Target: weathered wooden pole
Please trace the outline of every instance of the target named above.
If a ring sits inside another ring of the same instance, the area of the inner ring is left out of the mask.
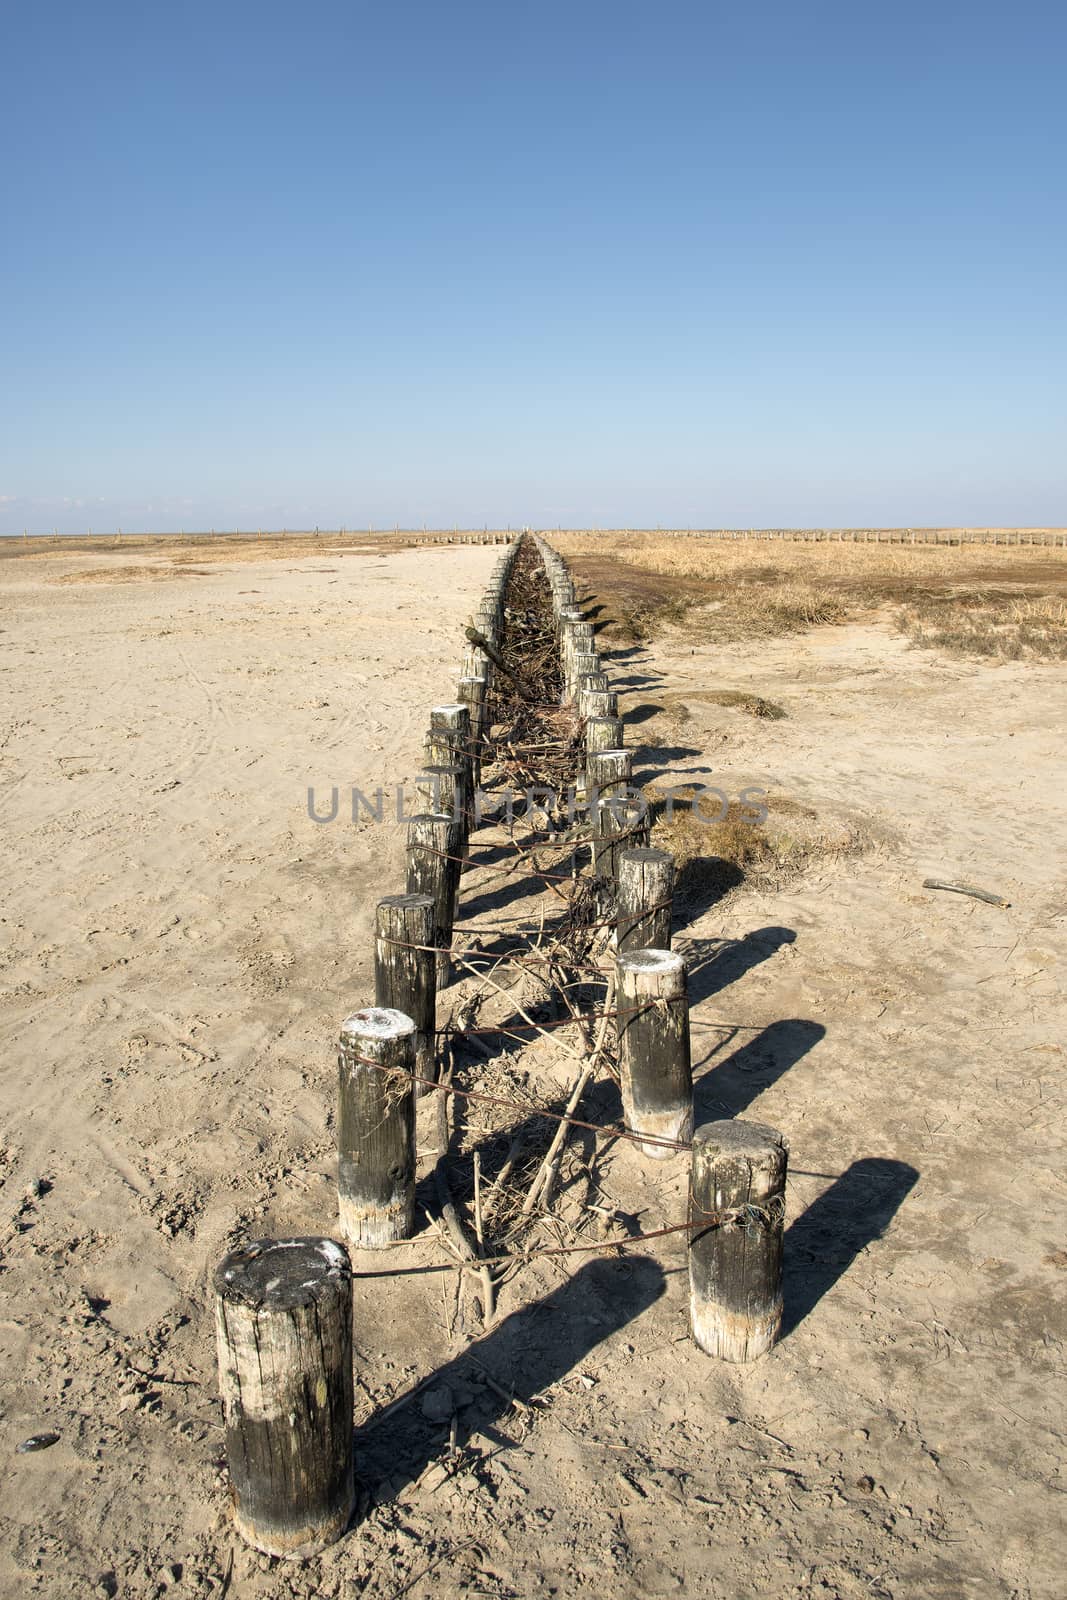
[[[368,1007],[347,1017],[342,1025],[339,1045],[338,1188],[340,1223],[343,1236],[352,1245],[364,1248],[381,1248],[411,1235],[414,1219],[415,1149],[415,1115],[412,1073],[415,1068],[415,1023],[409,1016],[392,1008]]]
[[[425,764],[420,775],[427,778],[436,772],[446,772],[444,785],[438,784],[439,791],[453,794],[453,804],[430,805],[427,809],[447,812],[454,809],[457,819],[468,820],[471,808],[471,761],[458,733],[453,730],[430,726],[424,741]]]
[[[485,648],[476,644],[473,671],[476,676],[484,668],[487,685],[491,685],[495,678],[497,669],[494,654],[498,648],[497,627],[494,615],[481,608],[475,618],[477,631],[485,642]]]
[[[704,1124],[693,1134],[689,1210],[690,1321],[694,1341],[707,1353],[734,1362],[754,1361],[775,1343],[783,1317],[782,1263],[788,1145],[781,1132],[760,1123],[729,1120]]]
[[[456,866],[453,917],[458,916],[460,880],[469,852],[469,836],[474,817],[474,800],[471,758],[467,747],[469,739],[461,743],[462,735],[453,728],[436,727],[431,725],[424,742],[425,764],[416,787],[417,803],[421,812],[449,815],[458,826],[456,849],[462,861]]]
[[[663,1140],[688,1141],[693,1121],[689,1020],[686,969],[680,955],[660,949],[642,949],[618,953],[616,964],[619,1023],[619,1068],[626,1125],[633,1133],[654,1135]],[[668,1144],[641,1143],[642,1153],[655,1158],[667,1158],[677,1152]]]
[[[464,771],[464,803],[465,819],[468,833],[473,808],[472,745],[469,705],[461,702],[432,707],[430,715],[430,727],[425,746],[428,763],[440,765],[460,765]],[[451,753],[448,760],[442,760],[446,744]]]
[[[432,707],[430,714],[430,728],[436,730],[441,730],[457,736],[462,746],[469,752],[465,747],[469,744],[470,726],[469,706],[462,702],[453,702]]]
[[[484,676],[488,684],[488,664],[486,658],[473,645],[469,645],[465,650],[462,657],[460,679],[470,676]],[[483,664],[486,669],[483,674]]]
[[[234,1525],[243,1539],[267,1555],[300,1559],[316,1554],[344,1534],[355,1504],[352,1450],[353,1405],[351,1268],[345,1248],[327,1237],[253,1241],[227,1254],[214,1276],[218,1365]]]
[[[652,948],[669,950],[671,945],[672,905],[675,871],[674,857],[670,852],[648,848],[626,848],[619,851],[616,859],[617,895],[617,944],[620,951]]]
[[[619,717],[591,717],[586,721],[585,730],[586,750],[590,753],[610,750],[621,747],[621,742],[624,736],[624,725]]]
[[[600,798],[606,803],[615,796],[624,796],[632,772],[633,760],[633,751],[618,747],[599,750],[587,750],[586,769],[586,783],[591,809]]]
[[[385,897],[378,902],[376,910],[375,965],[375,1002],[377,1006],[394,1009],[410,1016],[415,1025],[415,1070],[421,1078],[436,1079],[436,952],[434,940],[434,900],[429,894],[400,894]],[[427,1086],[417,1086],[417,1093],[428,1092]]]
[[[584,687],[578,689],[577,702],[579,713],[586,718],[618,718],[618,697],[616,691],[604,690],[596,690]],[[580,681],[583,685],[588,679],[584,677]]]
[[[576,651],[572,656],[567,676],[568,689],[572,698],[577,700],[581,680],[583,676],[598,672],[601,668],[600,655],[594,651]]]
[[[618,798],[596,805],[592,810],[591,842],[593,870],[596,877],[604,881],[600,898],[602,915],[614,917],[617,905],[617,884],[619,860],[625,851],[647,847],[650,839],[650,823],[646,802],[639,796],[635,798]]]
[[[462,825],[445,813],[420,813],[410,818],[407,837],[407,893],[429,895],[433,901],[433,943],[436,948],[437,988],[442,989],[450,983],[452,974],[450,954],[453,924],[464,841]]]
[[[452,730],[431,725],[424,737],[423,753],[428,766],[438,765],[443,766],[459,764],[466,752],[462,750],[457,734]]]
[[[594,653],[594,641],[592,624],[584,621],[569,621],[561,638],[561,659],[567,686],[573,686],[575,679],[574,667],[576,659],[580,656]]]
[[[461,677],[458,686],[458,699],[467,706],[469,716],[471,768],[473,786],[476,790],[481,784],[481,754],[483,747],[483,724],[487,685],[485,673],[477,673]]]
[[[416,783],[416,799],[421,811],[449,816],[456,823],[462,823],[467,813],[464,768],[459,764],[437,765],[426,764],[423,768]]]

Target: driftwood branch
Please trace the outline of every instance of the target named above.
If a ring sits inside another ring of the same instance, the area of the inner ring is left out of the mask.
[[[562,1120],[522,1205],[521,1216],[528,1216],[540,1198],[543,1209],[548,1207],[562,1159],[563,1149],[571,1124]],[[595,1071],[606,1041],[608,1024],[614,999],[614,979],[610,977],[596,1042],[582,1066],[566,1106],[564,1115],[569,1118],[573,1115],[589,1081]]]
[[[1001,908],[1009,908],[1011,902],[1000,896],[971,885],[928,878],[923,881],[923,888],[947,891],[962,894]]]
[[[465,628],[465,636],[469,643],[483,652],[498,670],[513,684],[520,695],[528,701],[535,698],[529,687],[519,675],[508,665],[499,649],[471,624]]]

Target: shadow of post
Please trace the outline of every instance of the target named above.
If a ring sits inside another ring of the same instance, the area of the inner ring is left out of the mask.
[[[738,940],[717,940],[690,938],[677,947],[686,960],[689,976],[689,995],[692,1004],[697,1004],[722,990],[755,966],[768,959],[784,946],[795,942],[796,934],[792,929],[779,926],[768,926],[751,932]]]
[[[562,1379],[600,1343],[650,1307],[665,1291],[665,1276],[658,1262],[647,1256],[627,1256],[622,1259],[598,1259],[584,1265],[557,1290],[507,1317],[501,1324],[439,1369],[426,1393],[441,1391],[427,1418],[418,1399],[380,1421],[375,1413],[355,1432],[356,1474],[368,1486],[386,1477],[410,1482],[443,1453],[453,1409],[458,1419],[457,1445],[461,1447],[475,1432],[489,1433],[511,1408],[510,1395],[527,1405],[548,1386]]]
[[[860,1253],[883,1234],[919,1177],[918,1171],[907,1163],[888,1158],[864,1158],[853,1163],[787,1230],[784,1243],[784,1313],[781,1334],[783,1338],[793,1331],[845,1272]]]
[[[696,1126],[704,1121],[741,1115],[760,1094],[774,1083],[825,1036],[826,1030],[821,1024],[803,1019],[782,1019],[767,1026],[740,1048],[718,1062],[698,1078],[694,1085],[694,1115]]]
[[[503,910],[518,901],[542,894],[545,886],[538,878],[528,874],[504,880],[499,886],[488,888],[463,899],[461,905],[461,915],[464,920]]]
[[[646,701],[627,707],[625,711],[625,720],[628,728],[651,719],[667,710],[662,703]]]

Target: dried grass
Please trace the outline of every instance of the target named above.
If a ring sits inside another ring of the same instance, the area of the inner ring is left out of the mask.
[[[787,797],[768,795],[764,818],[757,807],[731,801],[720,820],[713,820],[717,802],[709,796],[705,814],[690,806],[684,796],[695,791],[676,789],[673,814],[668,816],[664,797],[653,788],[646,792],[653,803],[653,844],[671,851],[675,857],[679,892],[684,899],[713,893],[717,898],[748,879],[771,876],[779,881],[798,874],[820,859],[855,855],[865,848],[864,836],[853,823],[820,819],[815,811]]]
[[[210,575],[206,570],[190,566],[181,567],[144,565],[114,565],[98,568],[82,569],[50,577],[44,581],[57,586],[133,583],[167,581],[177,577],[205,576]]]
[[[938,546],[817,542],[724,541],[639,534],[564,535],[556,541],[581,574],[601,584],[610,602],[608,567],[613,568],[627,597],[614,611],[606,630],[642,643],[669,626],[698,627],[724,641],[781,636],[889,612],[916,643],[998,658],[1062,658],[1065,653],[1063,611],[1067,595],[1067,549],[1062,547]]]
[[[896,625],[919,647],[948,649],[954,653],[1006,660],[1028,659],[1067,660],[1067,601],[1052,597],[1018,600],[974,592],[963,596],[933,597],[924,602],[901,608]]]
[[[691,720],[692,714],[691,703],[699,702],[735,709],[759,719],[768,720],[785,720],[787,712],[779,705],[754,692],[730,689],[690,689],[682,692],[660,693],[659,698],[668,717],[681,726]]]

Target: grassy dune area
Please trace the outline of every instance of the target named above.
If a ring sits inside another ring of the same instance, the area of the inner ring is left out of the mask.
[[[902,545],[867,543],[760,541],[732,542],[641,533],[561,535],[555,541],[604,609],[601,619],[609,632],[638,641],[650,638],[666,624],[714,620],[715,634],[724,640],[774,637],[820,625],[883,617],[917,644],[997,659],[1061,659],[1067,656],[1067,548],[975,545]]]

